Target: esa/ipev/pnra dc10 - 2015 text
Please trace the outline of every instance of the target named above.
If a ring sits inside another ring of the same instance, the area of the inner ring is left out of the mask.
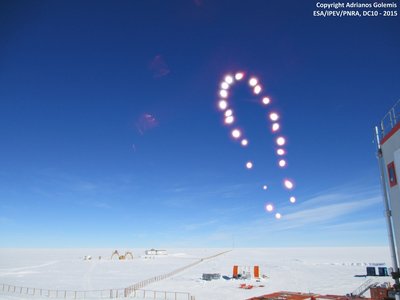
[[[326,2],[318,1],[315,6],[316,8],[313,12],[313,16],[318,17],[398,17],[398,4],[395,2],[371,2],[367,3],[365,2]]]

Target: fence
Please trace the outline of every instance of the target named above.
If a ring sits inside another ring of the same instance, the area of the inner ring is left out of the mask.
[[[211,259],[232,251],[231,249],[208,257],[203,258],[195,262],[168,273],[150,278],[130,286],[126,288],[82,291],[64,290],[54,290],[38,288],[16,286],[7,284],[1,284],[1,292],[32,296],[37,296],[58,299],[103,299],[126,298],[158,299],[161,300],[195,300],[195,297],[186,292],[174,292],[164,291],[144,290],[143,288],[148,285],[165,279],[173,276],[194,266],[199,264],[204,261]]]
[[[1,292],[10,293],[28,296],[45,297],[53,299],[106,299],[129,298],[154,299],[165,300],[194,300],[195,298],[188,293],[184,292],[161,291],[147,290],[135,290],[133,291],[127,288],[118,289],[96,290],[81,291],[63,290],[53,290],[38,288],[24,287],[5,284],[1,284]]]
[[[46,297],[56,299],[89,299],[93,298],[98,299],[122,298],[128,296],[126,289],[117,289],[95,290],[82,291],[64,290],[52,290],[48,289],[27,287],[17,286],[5,284],[1,284],[1,290],[2,292],[18,294],[22,295]]]
[[[129,295],[142,288],[148,285],[165,279],[173,276],[194,266],[199,264],[204,261],[214,258],[229,252],[233,250],[229,250],[207,257],[203,258],[193,263],[175,270],[166,274],[161,275],[157,276],[151,278],[140,282],[126,288],[128,295]],[[188,298],[189,300],[192,298]]]

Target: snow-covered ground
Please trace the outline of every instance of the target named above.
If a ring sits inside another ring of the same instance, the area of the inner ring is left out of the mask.
[[[353,291],[367,279],[353,276],[366,274],[366,265],[373,263],[385,263],[390,267],[390,255],[387,247],[372,247],[370,248],[267,248],[237,249],[212,259],[206,260],[172,277],[147,285],[144,289],[150,290],[187,292],[194,296],[196,300],[221,299],[244,299],[282,290],[289,291],[310,292],[324,294],[345,294]],[[168,249],[168,255],[150,258],[144,256],[144,249],[120,249],[122,254],[127,250],[132,251],[136,257],[132,260],[118,261],[109,259],[114,249],[0,249],[0,299],[33,299],[33,297],[16,295],[1,292],[1,284],[48,289],[73,290],[93,290],[119,288],[124,288],[152,277],[165,274],[198,261],[203,258],[219,253],[228,249],[192,249]],[[221,275],[232,276],[233,265],[246,266],[259,265],[260,273],[269,277],[258,282],[254,280],[228,280],[224,279],[207,281],[201,279],[203,273],[221,273]],[[239,289],[241,283],[251,284],[255,287],[249,290]],[[382,278],[376,277],[376,281],[391,281],[390,277]],[[91,261],[82,259],[88,255],[93,256]]]

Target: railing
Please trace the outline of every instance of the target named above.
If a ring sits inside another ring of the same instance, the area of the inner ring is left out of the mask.
[[[143,290],[135,290],[127,297],[132,298],[150,299],[169,300],[195,300],[194,296],[191,296],[190,293],[184,292],[169,292],[163,291]]]
[[[351,295],[356,296],[361,296],[371,287],[379,283],[373,281],[375,280],[372,278],[367,280],[354,291],[351,294]]]
[[[389,133],[392,128],[396,126],[396,124],[400,122],[400,101],[399,99],[396,103],[383,118],[380,123],[381,138],[382,138],[388,133]]]

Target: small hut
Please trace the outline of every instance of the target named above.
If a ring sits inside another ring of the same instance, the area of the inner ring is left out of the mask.
[[[167,255],[167,251],[166,250],[162,250],[151,248],[153,249],[146,250],[145,253],[147,255]]]

